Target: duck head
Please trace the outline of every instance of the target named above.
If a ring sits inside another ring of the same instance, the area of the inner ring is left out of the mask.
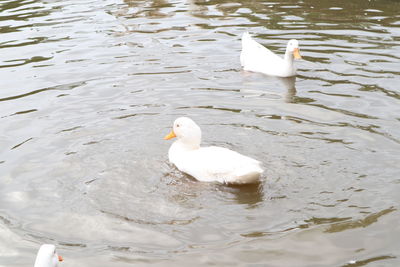
[[[286,54],[291,54],[296,59],[301,59],[301,57],[299,49],[299,44],[297,40],[295,39],[293,39],[288,42],[286,50]]]
[[[177,137],[178,141],[184,144],[193,148],[198,148],[200,147],[201,139],[201,130],[199,126],[191,119],[187,117],[180,117],[174,121],[173,128],[171,132],[163,138],[167,140]]]
[[[63,261],[63,258],[57,254],[55,245],[50,244],[43,244],[38,251],[34,267],[56,267],[58,264],[58,262]]]

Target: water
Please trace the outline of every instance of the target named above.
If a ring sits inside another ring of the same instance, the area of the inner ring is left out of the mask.
[[[400,145],[399,64],[400,44],[399,3],[395,1],[357,1],[338,3],[330,1],[151,1],[72,1],[2,0],[0,4],[0,115],[1,119],[0,188],[0,266],[32,266],[40,243],[54,243],[65,260],[61,266],[206,266],[399,266],[399,261]],[[203,129],[203,143],[224,146],[261,160],[266,170],[261,183],[253,186],[232,187],[197,182],[179,172],[167,162],[167,152],[171,143],[161,139],[170,130],[173,120],[183,115],[192,117]],[[299,39],[303,60],[297,62],[299,71],[296,79],[281,79],[241,71],[239,60],[241,34],[247,30],[276,53],[283,54],[288,39]]]

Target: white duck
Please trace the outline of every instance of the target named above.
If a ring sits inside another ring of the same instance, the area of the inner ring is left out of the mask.
[[[244,70],[249,71],[258,72],[273,76],[286,77],[290,77],[296,75],[296,69],[293,62],[293,59],[301,59],[298,41],[294,39],[290,40],[287,45],[286,52],[283,59],[275,54],[265,47],[254,40],[253,39],[248,32],[245,32],[242,37],[242,49],[240,57],[241,64]]]
[[[55,245],[50,244],[43,244],[40,248],[37,254],[36,260],[34,266],[35,267],[57,267],[59,261],[63,261],[63,258],[57,254]]]
[[[177,136],[177,139],[171,146],[169,150],[169,161],[175,165],[179,170],[192,176],[200,181],[209,182],[217,182],[231,184],[240,184],[253,183],[259,181],[260,176],[263,172],[260,162],[256,160],[238,153],[229,149],[215,146],[205,147],[200,147],[201,139],[201,129],[194,121],[186,117],[180,117],[174,121],[173,130],[163,139],[168,140]]]

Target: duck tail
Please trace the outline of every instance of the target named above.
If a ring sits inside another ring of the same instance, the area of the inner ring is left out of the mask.
[[[228,183],[244,184],[248,184],[255,183],[260,181],[260,176],[264,171],[257,163],[257,165],[242,169],[240,172],[237,172],[234,181],[225,181]]]
[[[237,178],[236,183],[241,184],[249,184],[256,183],[260,181],[260,178],[261,172],[257,171],[253,171],[242,175]]]
[[[250,52],[251,55],[251,49],[253,41],[251,35],[247,31],[242,34],[241,45],[242,43],[242,48],[240,56],[240,62],[242,67],[245,67],[246,65],[246,58]]]
[[[248,33],[247,31],[243,33],[242,38],[242,42],[245,42],[252,39],[251,34],[250,36],[249,31]]]

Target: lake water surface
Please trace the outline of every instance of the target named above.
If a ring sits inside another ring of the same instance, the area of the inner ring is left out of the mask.
[[[400,69],[400,2],[387,0],[353,1],[333,1],[323,0],[293,1],[156,0],[152,1],[106,0],[1,0],[0,8],[0,266],[32,266],[39,246],[43,243],[54,243],[65,260],[60,266],[280,266],[400,266]],[[168,163],[167,152],[171,143],[161,138],[170,131],[173,120],[180,116],[190,116],[203,129],[203,143],[227,147],[261,160],[266,170],[260,184],[236,187],[198,182],[180,173]],[[241,34],[246,31],[252,33],[254,38],[278,54],[283,54],[288,40],[294,38],[299,40],[303,60],[297,61],[298,74],[295,79],[281,79],[242,71],[239,62]]]

